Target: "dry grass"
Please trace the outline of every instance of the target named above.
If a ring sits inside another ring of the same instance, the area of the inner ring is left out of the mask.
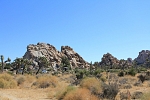
[[[93,77],[91,78],[86,78],[82,80],[80,85],[82,88],[86,88],[90,90],[92,93],[97,94],[101,93],[102,92],[101,83],[100,81]]]
[[[76,88],[72,86],[69,86],[65,87],[60,90],[56,93],[56,98],[59,100],[63,99],[66,95],[68,93],[75,90]]]
[[[22,76],[18,78],[17,81],[18,86],[24,83],[25,82],[25,78],[26,77]]]
[[[0,74],[0,88],[4,88],[7,89],[12,88],[16,88],[17,87],[17,83],[13,78],[12,76],[6,73],[2,74]]]
[[[19,87],[20,88],[31,88],[33,83],[37,80],[35,76],[29,75],[18,75],[15,77],[15,81],[16,80]]]
[[[79,88],[79,89],[72,91],[66,94],[66,95],[63,100],[98,100],[98,98],[96,96],[92,95],[90,91],[87,89],[83,88]]]
[[[141,100],[150,100],[150,91],[146,93],[142,96]]]
[[[55,76],[51,76],[46,75],[42,76],[39,76],[35,83],[32,85],[34,85],[40,88],[54,87],[56,87],[58,82],[58,78]]]
[[[31,83],[35,81],[36,79],[36,77],[31,75],[25,75],[26,79],[27,82]]]

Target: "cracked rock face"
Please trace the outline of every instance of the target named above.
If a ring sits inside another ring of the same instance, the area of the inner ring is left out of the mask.
[[[40,57],[46,57],[49,62],[54,65],[62,63],[61,62],[61,58],[64,56],[68,58],[70,62],[72,68],[73,67],[89,67],[89,64],[77,53],[70,47],[68,46],[63,46],[61,47],[61,51],[59,51],[52,45],[44,43],[37,43],[36,45],[32,44],[31,44],[27,46],[27,50],[24,56],[22,57],[24,58],[35,61],[36,63],[37,58]]]
[[[140,51],[138,57],[134,60],[139,64],[144,64],[148,58],[149,60],[150,58],[150,51],[148,50],[142,50],[141,53]]]

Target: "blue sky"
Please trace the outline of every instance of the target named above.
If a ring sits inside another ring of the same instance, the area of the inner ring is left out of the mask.
[[[0,54],[4,55],[5,59],[9,57],[14,60],[17,57],[22,57],[26,51],[27,44],[35,44],[39,42],[49,43],[55,46],[59,51],[62,45],[68,45],[81,55],[86,61],[101,61],[102,55],[108,52],[119,59],[136,58],[141,50],[150,50],[150,5],[150,0],[89,0],[0,0]]]

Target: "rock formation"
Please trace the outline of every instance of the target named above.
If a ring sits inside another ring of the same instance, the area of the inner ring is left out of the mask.
[[[105,54],[104,54],[100,63],[101,66],[108,66],[112,68],[122,68],[131,67],[133,63],[132,59],[130,58],[129,58],[126,60],[123,59],[119,60],[115,57],[113,56],[109,53]]]
[[[139,54],[137,58],[134,60],[138,63],[136,64],[144,64],[148,58],[149,60],[150,58],[150,51],[148,50],[141,50],[143,51],[139,52]]]
[[[109,66],[113,67],[114,66],[118,66],[119,64],[119,60],[113,56],[109,53],[105,54],[104,54],[101,60],[100,65],[105,66]]]
[[[24,56],[22,57],[30,60],[31,60],[36,64],[39,56],[40,57],[46,57],[46,59],[53,65],[51,66],[55,66],[56,64],[60,65],[61,63],[61,58],[65,56],[66,57],[69,59],[71,66],[72,67],[88,67],[89,65],[83,58],[70,47],[68,46],[62,46],[61,48],[61,52],[57,50],[56,49],[53,45],[48,44],[44,43],[37,43],[37,45],[31,44],[27,46],[27,50]]]

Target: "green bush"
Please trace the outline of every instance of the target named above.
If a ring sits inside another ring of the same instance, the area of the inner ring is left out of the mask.
[[[132,76],[135,76],[137,74],[136,70],[132,68],[132,69],[129,70],[128,74]]]
[[[96,70],[95,70],[93,74],[96,76],[97,75],[101,73],[103,71],[99,69],[98,69]]]
[[[124,72],[122,71],[118,73],[118,76],[123,77],[124,76]]]
[[[109,99],[114,100],[119,91],[119,89],[117,83],[112,83],[108,85],[106,84],[104,84],[102,85],[103,89],[103,94],[104,98],[105,98]]]

